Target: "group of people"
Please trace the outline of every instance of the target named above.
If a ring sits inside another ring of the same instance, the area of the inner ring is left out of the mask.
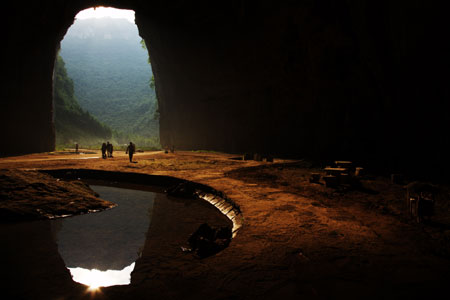
[[[105,159],[108,157],[112,158],[113,156],[113,147],[112,143],[109,143],[109,140],[107,143],[103,143],[101,148],[102,154],[102,158]]]
[[[102,154],[102,158],[105,159],[109,157],[112,158],[113,156],[113,145],[108,141],[107,143],[103,143],[101,149]],[[136,151],[136,148],[134,143],[130,142],[126,149],[126,151],[125,153],[129,155],[129,159],[131,163],[132,162],[133,156]]]

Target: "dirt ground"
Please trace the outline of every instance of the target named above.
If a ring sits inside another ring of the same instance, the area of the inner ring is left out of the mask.
[[[114,207],[115,204],[102,199],[85,183],[81,181],[64,181],[43,173],[37,171],[12,169],[0,169],[0,217],[1,223],[15,221],[50,219],[84,213],[94,212]]]
[[[88,294],[81,285],[70,283],[67,274],[58,277],[62,283],[39,292],[39,287],[35,287],[37,298],[46,299],[148,299],[197,299],[202,297],[213,299],[399,299],[437,298],[439,294],[446,293],[450,282],[450,232],[449,189],[442,185],[437,204],[436,216],[429,222],[419,224],[404,214],[405,190],[404,185],[392,184],[388,178],[366,175],[361,180],[362,186],[357,189],[328,189],[323,183],[315,184],[308,181],[311,172],[323,172],[304,161],[274,159],[274,163],[236,160],[233,155],[217,153],[187,152],[164,153],[160,152],[137,153],[133,164],[124,153],[116,153],[114,158],[102,159],[100,153],[80,154],[60,152],[1,158],[0,169],[17,170],[64,169],[93,169],[172,176],[208,185],[220,191],[239,205],[243,218],[243,225],[229,247],[212,257],[199,259],[183,253],[164,240],[165,235],[149,236],[141,258],[137,261],[131,285],[107,288],[95,294]],[[64,274],[57,257],[47,263],[49,272]],[[19,286],[33,285],[24,281]],[[164,253],[159,260],[151,259]],[[16,262],[20,265],[21,259],[15,257]],[[7,244],[1,247],[15,247]]]

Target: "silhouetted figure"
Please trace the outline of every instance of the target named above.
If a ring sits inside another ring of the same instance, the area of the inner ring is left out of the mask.
[[[113,147],[111,143],[109,143],[109,140],[106,145],[107,157],[112,157],[112,155]]]
[[[102,154],[102,158],[105,159],[107,158],[106,153],[107,147],[106,143],[103,143],[101,149]]]
[[[128,153],[130,162],[132,162],[133,155],[135,152],[135,143],[134,145],[131,141],[130,143],[127,147],[126,152],[127,155]]]
[[[79,151],[79,146],[77,142],[75,145],[75,152],[78,153]]]

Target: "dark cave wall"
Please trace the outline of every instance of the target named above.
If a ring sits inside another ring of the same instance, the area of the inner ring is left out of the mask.
[[[41,1],[26,4],[20,3],[6,3],[5,13],[7,12],[1,22],[6,34],[4,53],[2,84],[2,96],[0,100],[0,156],[49,151],[54,150],[55,142],[55,134],[53,121],[52,80],[55,57],[59,46],[59,42],[63,37],[67,28],[72,24],[73,18],[78,10],[74,6],[69,7],[62,1]]]
[[[425,1],[314,1],[279,2],[275,1],[234,1],[225,5],[212,7],[204,4],[167,8],[140,15],[137,19],[142,35],[148,42],[160,100],[162,144],[184,149],[209,149],[233,152],[265,152],[284,156],[309,157],[322,160],[341,158],[354,160],[399,171],[409,165],[419,169],[440,169],[449,162],[446,153],[449,148],[449,139],[445,130],[450,124],[446,116],[448,109],[445,69],[449,66],[444,37],[448,31],[442,9]]]
[[[10,77],[7,82],[8,94],[2,98],[3,128],[16,128],[2,131],[1,141],[15,141],[2,147],[6,153],[37,152],[52,149],[54,140],[51,118],[51,75],[56,48],[77,11],[94,3],[135,9],[137,26],[148,44],[157,87],[160,109],[160,132],[162,145],[174,145],[176,149],[206,149],[233,152],[265,152],[284,156],[309,157],[317,159],[350,159],[378,165],[382,164],[394,170],[410,165],[431,169],[449,166],[448,107],[448,43],[443,39],[449,34],[444,8],[427,1],[245,1],[132,1],[49,1],[16,12],[8,18],[8,47],[11,58],[8,64]]]

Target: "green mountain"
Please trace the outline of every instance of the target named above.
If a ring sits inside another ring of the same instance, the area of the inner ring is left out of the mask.
[[[73,79],[75,87],[75,94],[81,106],[101,121],[113,129],[115,138],[118,143],[127,143],[129,139],[138,140],[141,146],[159,146],[159,123],[157,111],[157,103],[154,89],[150,87],[151,67],[148,62],[148,53],[140,44],[141,40],[136,26],[125,19],[106,18],[77,20],[70,28],[61,44],[61,56],[64,58],[69,76]]]
[[[112,134],[111,129],[98,121],[86,111],[81,108],[74,94],[74,85],[72,80],[68,77],[64,62],[59,54],[55,62],[54,77],[54,116],[56,136],[56,145],[62,145],[73,144],[77,142],[84,145],[88,145],[97,143],[102,140],[110,139]]]

